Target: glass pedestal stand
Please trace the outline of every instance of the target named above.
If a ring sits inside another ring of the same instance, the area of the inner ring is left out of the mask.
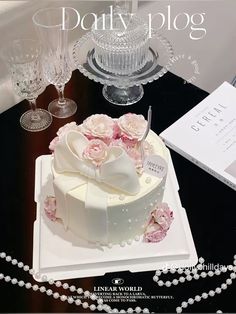
[[[143,85],[158,79],[164,75],[170,68],[172,64],[171,59],[173,56],[173,50],[171,45],[167,39],[159,35],[155,35],[150,40],[148,61],[142,69],[127,76],[120,76],[106,71],[99,66],[96,61],[95,58],[94,44],[92,38],[92,34],[89,32],[79,40],[75,44],[73,48],[73,57],[76,65],[80,72],[90,79],[100,83],[104,85],[103,90],[103,97],[111,103],[122,106],[131,105],[139,101],[143,97],[144,93]]]

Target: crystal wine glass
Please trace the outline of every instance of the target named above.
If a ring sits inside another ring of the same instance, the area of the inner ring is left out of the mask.
[[[38,109],[36,106],[36,98],[46,89],[46,83],[42,72],[41,61],[41,47],[37,41],[29,39],[18,39],[13,41],[1,51],[1,55],[8,65],[11,73],[11,78],[14,89],[19,96],[28,100],[31,106],[31,110],[27,111],[21,116],[20,121],[21,126],[26,130],[32,132],[41,131],[49,127],[52,122],[52,117],[50,113],[43,109]]]
[[[33,16],[33,21],[43,46],[43,67],[45,76],[49,83],[53,84],[57,89],[59,98],[52,101],[49,105],[48,110],[54,116],[58,118],[66,118],[71,116],[77,111],[77,104],[72,100],[64,97],[64,88],[66,83],[70,80],[72,73],[72,67],[69,56],[68,49],[68,29],[69,17],[68,10],[63,11],[63,8],[44,8],[37,11]]]

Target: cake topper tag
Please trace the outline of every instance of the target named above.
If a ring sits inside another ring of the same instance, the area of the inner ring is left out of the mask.
[[[163,158],[159,155],[150,155],[145,158],[143,168],[146,173],[154,176],[160,178],[164,178],[167,173],[167,163],[164,158]]]

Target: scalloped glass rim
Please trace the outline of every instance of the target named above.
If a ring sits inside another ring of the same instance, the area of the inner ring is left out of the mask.
[[[109,86],[115,86],[119,88],[126,88],[150,83],[162,77],[166,73],[167,73],[173,64],[171,60],[174,54],[172,46],[166,38],[157,34],[150,39],[149,52],[149,60],[145,66],[140,70],[127,76],[118,76],[104,70],[96,64],[96,61],[94,57],[94,44],[92,38],[92,33],[88,32],[75,43],[73,49],[73,58],[76,66],[83,75],[96,82]]]

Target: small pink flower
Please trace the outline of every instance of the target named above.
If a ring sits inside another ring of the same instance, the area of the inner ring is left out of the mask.
[[[174,218],[173,217],[173,212],[171,211],[166,203],[163,203],[158,205],[157,209],[154,210],[151,214],[154,219],[155,222],[159,225],[165,230],[168,230]]]
[[[59,141],[59,136],[56,137],[51,141],[49,145],[49,149],[53,152],[54,152],[55,148]]]
[[[154,243],[162,241],[165,237],[166,235],[166,231],[161,228],[158,224],[154,223],[150,225],[149,225],[146,230],[144,234],[144,242],[152,242]]]
[[[87,146],[83,152],[83,157],[84,159],[92,161],[93,164],[97,166],[99,166],[106,160],[107,156],[107,150],[108,146],[101,140],[97,139],[94,139],[89,142]]]
[[[78,124],[77,126],[76,122],[72,122],[65,124],[63,127],[59,128],[58,132],[57,130],[57,135],[58,135],[60,139],[68,133],[69,131],[74,130],[78,130]]]
[[[121,135],[122,140],[128,144],[128,145],[133,146],[136,142],[141,140],[146,130],[147,126],[147,122],[142,115],[138,115],[131,113],[129,113],[122,116],[118,119],[117,123],[120,129]]]
[[[57,131],[57,136],[51,141],[49,145],[49,149],[53,152],[54,152],[56,146],[62,138],[63,137],[71,130],[78,130],[78,126],[77,126],[76,122],[71,122],[66,124]]]
[[[87,118],[80,127],[80,131],[90,140],[91,139],[98,139],[102,140],[106,143],[109,144],[112,139],[113,138],[118,135],[117,134],[116,124],[113,120],[113,119],[108,116],[104,114],[96,114]]]
[[[56,201],[55,197],[51,196],[47,196],[47,197],[44,202],[44,210],[47,217],[52,221],[56,221]]]

